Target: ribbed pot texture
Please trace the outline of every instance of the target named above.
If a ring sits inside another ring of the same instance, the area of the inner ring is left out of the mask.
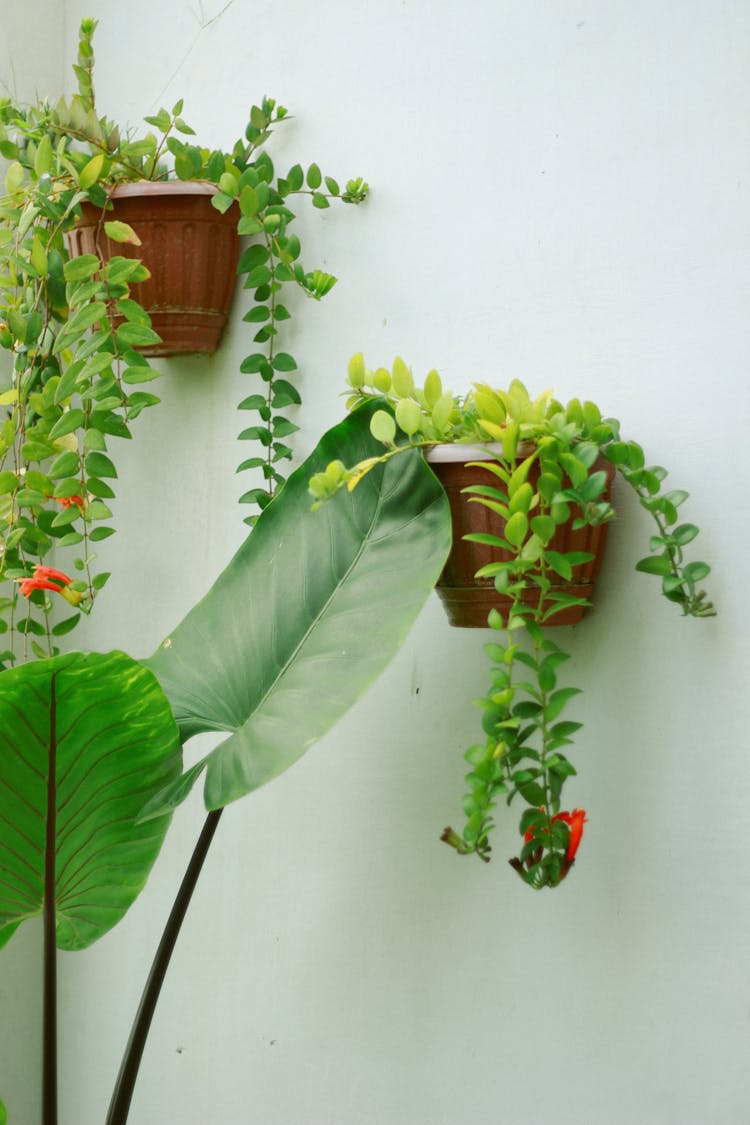
[[[72,257],[93,252],[106,260],[115,255],[140,258],[152,274],[148,280],[131,286],[131,294],[151,316],[153,328],[164,342],[140,349],[146,356],[169,356],[191,353],[213,353],[216,349],[228,316],[236,279],[239,244],[235,207],[222,215],[211,205],[211,197],[218,189],[212,184],[175,181],[165,182],[144,181],[117,186],[110,195],[115,209],[105,211],[88,203],[81,204],[82,218],[66,236]],[[104,222],[116,219],[131,225],[141,240],[141,246],[113,242],[104,234]]]
[[[437,584],[437,590],[451,624],[460,627],[486,627],[490,608],[496,608],[506,621],[512,600],[496,592],[492,578],[475,578],[476,571],[491,562],[508,560],[513,556],[502,549],[467,541],[462,538],[469,533],[482,533],[503,536],[505,521],[497,514],[461,491],[471,485],[493,485],[499,482],[486,470],[461,462],[443,462],[430,457],[430,466],[447,492],[452,516],[453,538],[451,552]],[[594,555],[593,561],[573,568],[572,582],[558,581],[553,587],[553,592],[563,592],[590,600],[606,546],[608,524],[572,530],[573,516],[568,522],[559,526],[548,547],[558,552],[585,551]],[[586,611],[586,606],[573,606],[552,616],[547,625],[571,625],[580,621]],[[604,497],[608,500],[615,467],[601,457],[592,468],[597,471],[603,468],[608,476]],[[524,597],[525,604],[538,606],[539,592],[531,588]],[[539,475],[538,465],[533,464],[528,479],[534,487]]]

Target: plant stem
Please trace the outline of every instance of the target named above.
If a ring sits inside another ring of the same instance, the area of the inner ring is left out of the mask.
[[[45,853],[45,878],[43,912],[43,956],[44,960],[43,1009],[43,1067],[42,1090],[42,1125],[57,1125],[57,1045],[56,916],[55,895],[56,869],[56,679],[53,674],[51,684],[50,713],[50,751],[48,765],[47,807]]]
[[[146,1041],[155,1009],[177,939],[201,870],[220,819],[222,810],[216,810],[208,814],[179,889],[155,956],[143,993],[115,1086],[106,1119],[105,1125],[125,1125]]]

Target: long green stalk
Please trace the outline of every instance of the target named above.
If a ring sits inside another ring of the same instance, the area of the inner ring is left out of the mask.
[[[222,809],[208,814],[178,892],[154,959],[143,993],[117,1079],[106,1119],[105,1125],[126,1125],[135,1084],[154,1012],[178,936],[208,851],[220,819]]]

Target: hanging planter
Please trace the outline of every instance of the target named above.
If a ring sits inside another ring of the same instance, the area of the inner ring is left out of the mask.
[[[70,255],[96,254],[106,261],[116,255],[141,259],[151,275],[147,280],[132,285],[132,295],[151,317],[153,329],[163,341],[140,349],[146,356],[171,356],[183,354],[215,352],[226,322],[236,280],[239,246],[235,208],[221,214],[210,202],[219,189],[210,183],[174,181],[142,181],[117,185],[109,194],[114,208],[105,210],[85,201],[81,205],[82,218],[67,235]],[[130,225],[140,239],[141,245],[111,241],[104,231],[104,221],[118,220]]]
[[[507,521],[465,490],[494,483],[491,474],[475,462],[487,462],[502,454],[501,446],[490,444],[469,445],[457,443],[437,445],[426,450],[426,458],[447,494],[451,510],[453,537],[451,552],[437,584],[437,591],[451,625],[459,627],[487,627],[488,614],[493,608],[499,611],[505,621],[513,603],[510,597],[497,592],[493,577],[477,577],[477,572],[495,562],[510,562],[513,554],[499,547],[466,539],[467,535],[488,535],[503,537]],[[550,549],[562,554],[584,553],[593,557],[573,566],[570,580],[566,581],[558,577],[552,587],[551,594],[563,593],[590,602],[606,546],[608,523],[574,528],[574,513],[566,522],[558,526],[548,545]],[[549,625],[571,625],[580,621],[587,609],[586,604],[573,604],[549,618]],[[597,458],[592,471],[605,470],[608,482],[600,498],[608,502],[616,467],[603,458]],[[525,605],[536,609],[539,601],[539,589],[530,585],[524,592],[522,599]],[[535,490],[540,474],[538,462],[529,469],[528,482]],[[523,449],[519,448],[519,461],[524,457]]]
[[[635,568],[661,578],[663,594],[687,616],[710,617],[716,612],[700,584],[711,570],[704,561],[685,562],[684,549],[699,534],[696,525],[680,521],[680,508],[689,495],[682,489],[662,490],[666,468],[647,465],[640,445],[620,438],[617,419],[603,417],[595,403],[573,399],[564,407],[548,390],[533,400],[523,383],[514,379],[506,390],[479,383],[461,398],[445,390],[435,369],[418,386],[405,362],[397,357],[391,369],[368,370],[360,352],[348,363],[349,409],[375,402],[369,428],[384,450],[351,466],[334,460],[309,480],[309,489],[318,507],[343,487],[353,491],[372,470],[417,448],[423,452],[447,494],[453,519],[453,548],[437,586],[452,624],[491,627],[495,638],[483,646],[491,663],[489,689],[477,701],[482,709],[482,738],[465,751],[467,791],[461,804],[466,820],[461,834],[447,826],[440,838],[462,855],[474,854],[488,862],[497,806],[518,796],[524,806],[519,820],[520,852],[508,862],[531,888],[558,887],[574,865],[587,818],[584,808],[565,808],[562,795],[565,782],[577,773],[567,754],[580,723],[568,716],[567,707],[581,690],[564,682],[563,666],[570,656],[549,633],[551,626],[578,622],[588,605],[606,541],[607,522],[615,515],[609,497],[615,470],[633,490],[655,524],[648,553]],[[398,576],[386,576],[397,589]]]

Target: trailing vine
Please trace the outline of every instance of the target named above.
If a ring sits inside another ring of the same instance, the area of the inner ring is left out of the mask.
[[[20,660],[57,654],[59,640],[88,612],[110,575],[96,568],[96,544],[114,533],[111,501],[115,499],[114,439],[130,439],[132,424],[142,411],[160,401],[146,386],[160,375],[140,350],[160,342],[133,288],[149,275],[143,263],[124,254],[107,259],[101,251],[72,259],[65,238],[87,201],[102,210],[102,229],[111,241],[139,246],[137,232],[111,215],[110,192],[121,182],[168,179],[209,181],[218,187],[212,202],[221,213],[236,208],[239,234],[251,238],[238,267],[254,303],[244,318],[252,326],[255,348],[242,362],[241,371],[261,376],[262,392],[244,397],[239,409],[257,411],[260,423],[242,430],[241,438],[259,443],[261,456],[244,459],[238,470],[259,469],[264,486],[245,490],[240,502],[263,509],[284,477],[280,465],[293,456],[287,440],[298,428],[284,412],[301,401],[293,380],[297,359],[278,347],[281,328],[290,315],[281,290],[291,284],[318,301],[336,284],[332,275],[302,266],[300,239],[288,229],[296,216],[289,205],[294,196],[308,196],[315,208],[327,208],[334,199],[356,205],[369,191],[362,179],[349,180],[343,190],[313,164],[304,173],[298,164],[280,178],[263,146],[288,113],[270,97],[251,109],[247,128],[229,152],[199,147],[182,115],[183,101],[144,119],[153,130],[138,138],[123,134],[118,125],[97,112],[93,77],[95,20],[82,20],[75,72],[78,90],[71,98],[25,107],[0,99],[0,155],[10,162],[0,203],[0,346],[10,357],[10,379],[0,389],[0,669]],[[54,591],[64,592],[75,612],[58,621],[52,613]],[[44,572],[52,552],[65,582]]]
[[[586,820],[585,810],[562,808],[564,783],[577,772],[567,753],[581,724],[567,717],[567,707],[581,689],[559,683],[559,670],[570,656],[547,632],[558,614],[587,600],[555,587],[559,581],[570,582],[576,567],[593,559],[588,552],[555,550],[553,544],[557,528],[569,522],[573,529],[605,523],[615,515],[608,496],[610,462],[634,491],[658,529],[636,569],[662,578],[662,593],[689,617],[711,617],[716,611],[699,585],[711,570],[704,561],[685,562],[683,548],[699,535],[695,524],[679,522],[679,510],[689,495],[683,490],[661,491],[667,472],[662,466],[648,466],[638,443],[620,440],[618,421],[603,418],[596,404],[574,400],[563,406],[548,392],[533,400],[518,379],[505,391],[479,383],[462,399],[444,390],[438,372],[430,371],[423,386],[417,386],[407,365],[398,357],[391,368],[369,371],[359,354],[349,364],[349,408],[380,398],[383,407],[372,415],[371,432],[386,446],[385,453],[350,467],[336,460],[309,481],[316,507],[344,486],[351,489],[377,464],[416,446],[424,450],[441,443],[492,442],[492,459],[476,463],[487,473],[488,483],[468,486],[469,499],[488,508],[496,519],[494,531],[470,533],[464,537],[492,548],[498,553],[476,576],[493,579],[500,607],[491,609],[487,623],[499,636],[484,648],[491,662],[489,690],[480,701],[484,739],[466,750],[468,792],[462,801],[466,822],[460,834],[449,826],[441,837],[461,855],[475,854],[487,863],[491,852],[490,838],[499,799],[524,802],[519,827],[523,845],[509,863],[533,889],[558,886],[574,864]]]

